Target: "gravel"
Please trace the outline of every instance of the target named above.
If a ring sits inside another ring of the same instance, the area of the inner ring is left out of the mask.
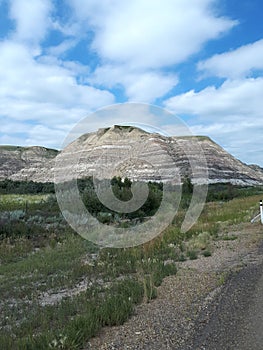
[[[263,349],[263,263],[247,266],[238,272],[231,274],[227,282],[221,292],[208,307],[201,312],[197,320],[195,327],[195,332],[192,342],[192,349],[198,349],[213,350],[217,349],[224,350],[233,350],[237,349],[242,350],[258,350]],[[260,246],[259,253],[259,257],[263,252],[263,245]]]
[[[150,303],[142,304],[137,307],[134,315],[122,326],[114,327],[103,329],[99,337],[92,339],[87,349],[120,349],[124,350],[129,349],[149,349],[153,350],[168,349],[175,349],[178,345],[183,346],[191,334],[195,320],[200,310],[200,299],[215,288],[216,277],[206,273],[201,274],[197,274],[192,270],[185,270],[181,269],[176,276],[171,276],[165,279],[158,291],[158,298]]]
[[[178,275],[165,278],[162,284],[158,289],[158,297],[149,303],[145,303],[136,307],[134,314],[127,322],[120,326],[103,328],[100,333],[87,344],[85,350],[169,350],[191,350],[258,349],[263,349],[263,347],[254,347],[263,344],[260,331],[263,323],[259,311],[259,318],[255,317],[255,310],[262,310],[263,316],[263,262],[262,257],[263,247],[257,248],[262,240],[262,226],[239,225],[231,234],[235,234],[239,238],[234,241],[217,241],[213,243],[213,255],[207,258],[203,257],[197,260],[185,262],[178,264]],[[251,342],[250,334],[254,335]]]

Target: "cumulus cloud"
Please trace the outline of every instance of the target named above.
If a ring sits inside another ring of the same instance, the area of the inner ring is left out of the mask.
[[[198,67],[199,71],[203,72],[204,75],[217,76],[219,77],[235,79],[251,75],[255,71],[259,70],[262,71],[263,69],[263,39],[255,42],[247,45],[242,46],[235,50],[221,54],[214,55],[214,56],[204,61],[198,63]]]
[[[121,66],[106,65],[98,68],[90,79],[92,83],[104,86],[108,88],[112,88],[118,86],[119,83],[124,87],[128,100],[140,102],[153,102],[157,98],[162,96],[169,92],[178,82],[178,77],[174,74],[166,74],[160,71],[146,71],[130,70],[129,67]]]
[[[91,111],[100,107],[114,102],[114,96],[107,91],[101,90],[78,82],[75,66],[70,64],[66,65],[65,61],[61,66],[57,60],[42,59],[38,60],[33,57],[30,49],[20,44],[10,41],[0,42],[0,80],[6,82],[0,86],[0,115],[19,121],[33,121],[55,128],[58,123],[68,123],[76,121]],[[46,141],[50,138],[52,134],[47,132]]]
[[[192,0],[188,1],[180,0],[176,1],[172,0],[161,1],[139,0],[129,1],[107,0],[102,4],[95,0],[84,2],[80,0],[67,0],[74,10],[77,21],[83,23],[81,35],[83,37],[83,28],[86,29],[86,34],[91,40],[91,49],[100,57],[101,63],[95,71],[92,82],[107,87],[122,86],[128,99],[145,102],[151,102],[167,94],[179,82],[176,74],[164,74],[161,70],[166,67],[174,67],[199,51],[207,41],[218,38],[235,26],[238,22],[220,16],[213,12],[214,0]]]
[[[262,123],[259,118],[254,124],[253,119],[249,121],[244,118],[239,118],[235,121],[230,119],[228,122],[219,122],[207,124],[201,123],[192,126],[191,130],[196,135],[208,135],[230,153],[239,159],[249,164],[254,163],[263,166],[262,159],[262,149],[261,145],[262,141],[262,134],[263,130]]]
[[[51,47],[47,49],[47,51],[51,56],[58,57],[64,54],[68,51],[72,49],[77,44],[77,40],[75,39],[66,39],[61,43],[55,46],[51,46]]]
[[[161,97],[170,91],[178,82],[177,76],[170,74],[171,75],[161,74],[163,73],[145,72],[147,73],[140,74],[138,73],[134,75],[127,76],[124,85],[126,88],[126,93],[129,99],[135,101],[140,101],[153,102],[156,98]]]
[[[250,78],[250,79],[227,81],[218,88],[211,86],[206,88],[200,92],[196,92],[192,90],[186,93],[172,97],[165,102],[165,106],[176,113],[181,113],[199,115],[205,116],[210,118],[214,118],[218,117],[223,118],[232,115],[245,116],[251,118],[256,115],[261,114],[262,104],[263,78]]]
[[[74,71],[71,67],[66,67],[65,64],[60,66],[58,61],[53,62],[48,60],[35,60],[28,49],[22,45],[8,41],[0,43],[0,80],[6,82],[0,86],[0,98],[5,99],[16,99],[17,103],[21,102],[25,105],[28,103],[32,104],[37,103],[55,104],[64,108],[79,107],[84,107],[88,110],[99,107],[105,104],[111,103],[115,100],[109,92],[100,90],[90,86],[78,84]]]
[[[158,132],[162,133],[162,129],[157,129],[162,123],[164,118],[167,117],[167,113],[163,109],[142,103],[126,103],[122,104],[116,104],[102,108],[84,118],[72,128],[65,141],[66,145],[83,134],[88,132],[97,131],[98,128],[102,128],[109,127],[113,125],[134,125],[150,132]]]
[[[25,145],[25,141],[23,137],[19,137],[15,135],[11,134],[3,134],[3,136],[0,132],[0,144],[3,145]]]
[[[16,24],[16,30],[14,35],[14,39],[32,43],[37,43],[42,40],[45,36],[51,24],[52,0],[35,0],[31,1],[17,0],[10,0],[10,18],[14,20]]]
[[[59,148],[58,146],[60,146],[58,140],[59,140],[61,144],[65,136],[65,130],[52,127],[48,127],[43,125],[38,124],[31,128],[29,132],[25,141],[26,145],[41,145],[45,144],[47,148],[48,147],[52,148],[55,146]],[[47,141],[47,135],[51,135],[50,136]]]
[[[237,25],[237,21],[224,17],[214,11],[216,0],[165,0],[136,0],[130,1],[106,0],[102,3],[96,0],[65,0],[60,3],[50,0],[9,0],[10,7],[9,14],[15,25],[10,35],[0,42],[0,79],[6,83],[0,85],[0,115],[6,117],[6,122],[19,128],[20,122],[26,122],[28,126],[32,126],[32,132],[28,130],[24,139],[27,144],[43,144],[57,146],[61,138],[77,120],[98,108],[114,103],[119,88],[128,101],[153,102],[169,93],[179,82],[179,76],[176,72],[178,64],[187,62],[189,58],[200,51],[208,41],[219,38]],[[192,103],[202,113],[197,101],[216,96],[223,102],[223,87],[221,91],[211,87],[199,94],[192,91],[185,95],[179,95],[176,100],[171,99],[166,103],[174,106],[174,101],[179,105],[178,110],[187,110],[186,103]],[[116,116],[109,118],[90,120],[92,128],[123,121]],[[11,140],[11,129],[4,128],[0,140]],[[65,5],[71,6],[72,11],[60,15],[58,10]],[[47,40],[52,32],[56,32],[55,40]],[[188,106],[189,113],[193,113],[193,107]],[[217,107],[211,103],[210,110]],[[143,120],[151,123],[148,117]]]
[[[77,17],[82,20],[87,22],[87,28],[92,28],[94,34],[93,47],[101,57],[112,62],[124,63],[138,68],[157,68],[176,64],[185,60],[191,55],[199,51],[203,44],[209,40],[216,38],[233,27],[237,22],[215,15],[211,9],[213,1],[205,0],[191,0],[187,1],[181,0],[176,1],[172,0],[161,1],[141,0],[128,1],[108,0],[104,2],[102,7],[100,2],[93,0],[86,2],[79,0],[71,0],[70,2],[75,10]]]
[[[171,98],[165,101],[165,106],[170,110],[177,114],[188,114],[193,133],[198,134],[209,135],[222,145],[231,153],[242,159],[260,164],[262,164],[262,152],[259,146],[262,142],[263,123],[262,122],[262,103],[263,77],[239,80],[227,81],[218,88],[211,86],[199,92],[191,91]]]

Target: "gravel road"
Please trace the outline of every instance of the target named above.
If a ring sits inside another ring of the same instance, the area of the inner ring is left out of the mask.
[[[121,326],[103,328],[100,333],[87,344],[85,350],[226,350],[263,350],[263,251],[262,236],[263,231],[261,226],[239,225],[230,234],[239,238],[235,240],[227,241],[222,240],[214,242],[213,255],[207,258],[201,257],[197,260],[190,260],[177,265],[179,270],[176,276],[166,277],[158,290],[158,298],[150,303],[137,306],[134,315]],[[225,281],[224,276],[229,276]]]
[[[196,322],[195,331],[192,342],[192,349],[201,350],[259,350],[263,349],[263,263],[246,266],[239,273],[232,274],[221,291],[207,308],[201,312]],[[263,254],[263,247],[261,246],[259,250],[259,255]]]

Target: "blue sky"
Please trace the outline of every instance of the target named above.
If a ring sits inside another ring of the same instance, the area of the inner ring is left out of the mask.
[[[0,144],[37,145],[59,148],[68,133],[80,120],[98,109],[115,103],[138,102],[153,104],[166,109],[184,120],[194,134],[208,135],[236,157],[247,163],[256,163],[263,166],[262,148],[263,120],[263,3],[259,0],[135,0],[131,1],[121,0],[0,0]],[[161,128],[171,134],[176,134],[177,120],[170,114],[156,121],[148,112],[137,120],[135,115],[127,116],[127,120],[121,120],[119,115],[92,114],[88,128],[92,131],[100,127],[128,121],[143,123]]]

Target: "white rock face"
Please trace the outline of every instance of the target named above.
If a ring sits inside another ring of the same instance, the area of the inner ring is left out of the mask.
[[[207,137],[167,137],[157,134],[149,133],[135,127],[125,126],[114,126],[110,128],[100,129],[96,132],[83,135],[69,145],[60,153],[42,147],[22,148],[10,147],[0,147],[0,159],[1,163],[0,174],[0,179],[9,178],[16,180],[29,180],[45,182],[54,180],[54,175],[57,182],[65,181],[74,178],[82,178],[88,176],[94,176],[98,178],[111,178],[115,176],[127,177],[134,180],[153,181],[171,181],[177,183],[185,176],[193,176],[191,165],[195,164],[193,182],[201,183],[205,181],[204,177],[206,166],[201,160],[200,149],[201,146],[206,159],[209,183],[228,182],[241,185],[258,185],[263,184],[263,172],[261,168],[256,166],[249,166],[236,159]]]
[[[58,154],[57,150],[50,149],[43,147],[36,146],[32,147],[6,146],[0,146],[0,181],[8,178],[16,180],[33,180],[37,181],[38,178],[43,179],[43,171],[48,172],[51,166],[52,162]],[[51,181],[53,174],[51,174],[46,178],[45,182]]]

